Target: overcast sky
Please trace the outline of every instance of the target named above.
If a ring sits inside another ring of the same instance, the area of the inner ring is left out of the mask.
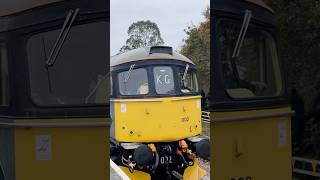
[[[192,24],[197,25],[204,19],[202,13],[205,9],[210,4],[209,0],[111,0],[110,5],[110,29],[111,47],[110,51],[111,55],[115,55],[124,44],[128,37],[127,34],[128,27],[134,22],[142,20],[149,20],[156,23],[160,29],[161,35],[166,45],[172,46],[176,51],[180,48],[186,36],[184,30],[187,26]]]

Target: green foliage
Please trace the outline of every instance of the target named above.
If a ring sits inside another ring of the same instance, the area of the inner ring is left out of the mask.
[[[142,47],[160,45],[164,44],[164,42],[162,38],[161,37],[160,31],[156,23],[155,23],[148,20],[146,21],[140,21],[132,23],[128,29],[127,33],[129,37],[126,41],[126,45],[123,46],[120,50],[120,52],[124,52],[130,50]]]
[[[208,6],[203,13],[205,20],[198,25],[196,27],[195,25],[189,26],[185,30],[187,37],[184,41],[184,43],[182,46],[180,53],[191,59],[197,66],[198,74],[198,79],[201,90],[202,88],[207,94],[209,90],[210,67],[209,68],[210,56],[210,10]]]

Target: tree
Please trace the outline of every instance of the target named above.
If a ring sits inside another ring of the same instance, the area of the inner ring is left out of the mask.
[[[146,21],[140,21],[132,23],[128,29],[127,33],[129,37],[126,41],[126,46],[125,44],[122,48],[121,46],[120,52],[124,52],[130,50],[142,47],[160,45],[164,44],[164,42],[162,38],[161,37],[160,31],[156,23],[155,23],[148,20]]]
[[[180,53],[184,55],[189,58],[196,64],[198,72],[198,78],[199,84],[201,89],[208,93],[209,89],[210,81],[210,69],[209,65],[210,61],[210,9],[208,6],[203,13],[205,20],[198,25],[196,27],[195,25],[189,26],[185,30],[187,37],[184,41],[184,43],[181,48]]]

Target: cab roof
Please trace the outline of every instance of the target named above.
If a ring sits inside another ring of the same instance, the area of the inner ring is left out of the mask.
[[[0,3],[0,17],[5,16],[11,15],[17,13],[34,8],[50,4],[57,2],[64,1],[62,0],[1,0]]]
[[[132,50],[129,51],[121,54],[116,55],[111,57],[110,61],[110,65],[111,67],[126,63],[140,61],[149,60],[153,59],[154,60],[178,60],[193,64],[194,64],[191,60],[184,56],[172,50],[172,47],[166,46],[152,46],[150,47],[145,47]]]

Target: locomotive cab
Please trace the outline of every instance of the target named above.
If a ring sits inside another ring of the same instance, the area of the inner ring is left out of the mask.
[[[114,123],[115,132],[114,136],[117,141],[124,142],[161,142],[174,141],[200,134],[201,130],[200,114],[201,108],[200,99],[194,63],[180,55],[180,59],[169,59],[165,56],[172,56],[165,53],[162,59],[160,53],[152,53],[149,60],[145,61],[141,60],[136,60],[117,65],[112,67],[112,80],[113,86],[112,97],[112,101],[114,105],[115,125]],[[146,50],[142,49],[138,49],[131,53],[136,54]],[[153,46],[151,50],[157,48]],[[165,129],[166,133],[162,133]]]
[[[291,126],[290,117],[293,113],[290,108],[287,97],[285,80],[281,62],[278,56],[276,34],[276,21],[272,9],[260,0],[215,0],[211,6],[213,14],[212,15],[211,34],[213,41],[211,41],[211,66],[210,99],[211,137],[212,141],[211,152],[212,156],[211,163],[213,179],[229,179],[233,180],[248,179],[259,179],[263,180],[274,179],[291,179]]]
[[[187,58],[173,51],[171,47],[161,46],[152,46],[154,47],[141,48],[117,55],[111,58],[112,91],[111,99],[111,115],[112,119],[111,132],[111,157],[119,164],[125,166],[130,169],[140,170],[148,173],[155,178],[161,178],[160,169],[169,169],[170,171],[176,171],[183,174],[184,170],[196,160],[190,156],[195,155],[198,147],[198,151],[204,150],[206,142],[208,151],[209,145],[205,139],[198,136],[202,133],[201,118],[201,98],[198,91],[198,87],[195,64]],[[128,163],[119,162],[119,158]],[[149,158],[146,157],[150,154]]]
[[[0,172],[0,179],[8,180],[75,179],[81,180],[88,179],[95,179],[100,180],[105,179],[108,174],[108,166],[107,155],[108,147],[106,143],[109,132],[108,101],[107,97],[109,89],[107,72],[109,68],[107,61],[109,56],[108,37],[108,14],[106,1],[101,0],[90,3],[85,0],[46,0],[42,1],[34,0],[27,0],[23,1],[5,1],[0,3],[0,33],[1,94],[2,100],[0,110]]]

